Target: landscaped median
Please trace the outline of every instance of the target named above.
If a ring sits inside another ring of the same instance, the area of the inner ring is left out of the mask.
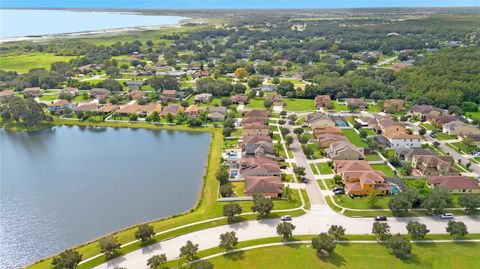
[[[403,267],[407,264],[412,264],[411,268],[418,268],[422,267],[435,268],[474,268],[480,261],[480,257],[476,254],[480,251],[479,234],[470,234],[465,237],[463,241],[450,241],[449,235],[427,235],[424,242],[413,242],[412,247],[412,257],[403,260],[394,256],[384,244],[377,241],[374,235],[345,235],[338,243],[334,251],[330,256],[318,257],[311,245],[312,235],[298,235],[284,244],[281,237],[273,237],[239,242],[236,249],[227,254],[218,247],[198,252],[195,258],[202,261],[196,261],[188,268],[273,268],[336,268],[340,266],[344,268],[369,268],[374,260],[377,268],[390,268]],[[179,267],[186,263],[186,259],[180,259],[167,262],[166,266]],[[464,240],[472,240],[470,242]]]
[[[208,157],[208,164],[204,178],[203,191],[202,197],[194,208],[186,212],[154,221],[149,223],[157,234],[149,244],[152,244],[170,238],[195,231],[228,224],[227,219],[223,217],[222,211],[224,203],[217,201],[217,191],[219,187],[219,183],[216,177],[220,164],[223,141],[222,128],[204,127],[191,128],[185,125],[161,125],[142,122],[99,122],[75,121],[59,119],[55,119],[54,125],[72,125],[96,127],[129,128],[140,128],[158,130],[172,130],[206,132],[210,132],[212,136]],[[100,253],[97,240],[90,242],[75,248],[82,256],[83,260],[95,257],[87,262],[82,263],[78,268],[90,268],[100,264],[106,262],[106,257]],[[275,210],[288,210],[288,214],[292,216],[300,216],[306,212],[302,209],[298,209],[302,206],[300,195],[302,192],[304,197],[306,193],[303,189],[300,193],[295,192],[293,201],[283,201],[275,202],[275,209],[265,218],[278,218],[283,214]],[[122,255],[145,246],[140,244],[135,238],[135,233],[137,229],[138,225],[136,225],[114,233],[113,234],[121,245],[126,245],[117,252]],[[252,202],[239,202],[246,213],[236,220],[238,221],[254,220],[258,218],[256,214],[247,212],[250,208]],[[29,266],[28,268],[51,268],[52,258],[47,258]],[[306,202],[304,207],[309,208],[309,203],[308,198],[304,199]]]

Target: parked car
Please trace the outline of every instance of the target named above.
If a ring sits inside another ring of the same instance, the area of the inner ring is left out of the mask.
[[[302,175],[301,179],[303,183],[307,183],[308,182],[308,178],[307,178],[303,176]]]
[[[333,191],[334,195],[338,195],[345,194],[345,191],[343,189],[339,190]]]
[[[385,216],[377,216],[373,219],[376,221],[387,221],[387,217]]]
[[[302,124],[303,129],[304,128],[308,127],[308,124],[304,123],[305,124]]]
[[[288,215],[284,215],[286,216],[282,216],[281,219],[283,221],[291,221],[292,219],[292,217]]]
[[[284,165],[282,165],[278,167],[280,167],[280,169],[286,169],[288,167]]]
[[[445,214],[441,214],[439,217],[442,219],[453,219],[453,217],[454,217],[452,213],[443,213]]]
[[[344,191],[344,187],[342,186],[336,186],[338,187],[334,187],[332,191],[335,191],[333,192],[340,190]]]

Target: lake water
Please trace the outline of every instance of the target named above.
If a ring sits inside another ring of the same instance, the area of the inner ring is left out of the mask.
[[[4,38],[11,37],[19,37],[37,35],[43,35],[89,31],[98,30],[136,27],[143,26],[150,26],[171,25],[178,24],[181,20],[187,18],[176,16],[148,16],[125,12],[85,12],[62,10],[16,10],[0,9],[0,37]]]
[[[64,126],[33,133],[11,133],[0,128],[0,268],[10,268],[17,267],[128,226],[186,211],[194,205],[200,193],[209,148],[210,134],[204,133],[158,130],[68,127]]]

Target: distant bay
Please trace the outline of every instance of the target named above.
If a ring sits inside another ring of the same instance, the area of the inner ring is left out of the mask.
[[[0,38],[4,38],[51,35],[58,34],[97,31],[111,29],[117,29],[143,27],[164,26],[173,26],[188,18],[177,16],[162,16],[146,15],[130,12],[85,11],[57,10],[0,9]]]

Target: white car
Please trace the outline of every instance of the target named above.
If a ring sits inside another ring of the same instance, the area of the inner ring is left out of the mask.
[[[284,215],[286,216],[282,216],[281,219],[283,221],[291,221],[292,219],[292,217],[288,215]]]
[[[445,214],[441,214],[439,217],[442,219],[453,219],[453,217],[454,217],[452,213],[443,213]]]

